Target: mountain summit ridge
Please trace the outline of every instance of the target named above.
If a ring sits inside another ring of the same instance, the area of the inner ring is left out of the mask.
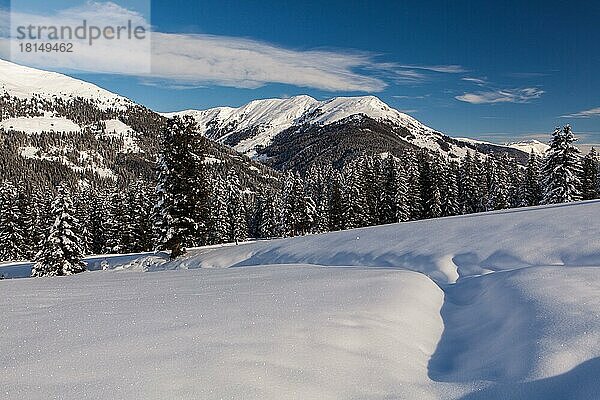
[[[264,160],[272,156],[273,151],[268,151],[276,143],[281,150],[281,135],[290,136],[290,132],[309,133],[339,124],[339,131],[355,131],[361,119],[369,119],[374,121],[380,131],[385,130],[388,138],[396,143],[401,142],[407,147],[421,148],[453,158],[460,159],[470,151],[486,154],[502,152],[507,152],[524,163],[526,155],[533,147],[537,153],[542,152],[542,144],[529,144],[513,143],[504,145],[469,139],[453,138],[424,124],[415,118],[392,107],[374,95],[347,97],[340,96],[321,101],[307,95],[301,95],[288,98],[272,98],[252,101],[239,107],[216,107],[203,110],[187,110],[176,112],[161,113],[167,117],[190,115],[197,122],[199,131],[211,139],[230,146],[249,157]],[[359,129],[366,134],[372,127]]]
[[[150,119],[187,115],[192,116],[197,123],[199,132],[215,142],[231,147],[240,153],[278,168],[297,168],[296,162],[291,160],[299,152],[304,152],[303,169],[318,161],[340,165],[363,154],[399,153],[405,148],[420,149],[452,159],[460,159],[470,151],[484,155],[494,153],[508,153],[523,164],[529,153],[527,146],[500,145],[472,140],[452,138],[422,123],[413,117],[390,106],[376,96],[336,97],[324,100],[318,100],[308,95],[300,95],[288,98],[255,100],[239,107],[217,107],[204,110],[190,110],[156,114]],[[70,124],[57,117],[69,117],[55,107],[39,105],[38,99],[47,102],[87,102],[102,113],[113,115],[102,119],[118,118],[127,123],[131,121],[129,114],[140,107],[137,103],[90,83],[58,73],[45,71],[0,60],[0,95],[29,100],[33,111],[31,115],[24,114],[3,122],[2,126],[15,131],[43,130],[48,125],[56,132],[77,126],[84,127],[80,121]],[[144,113],[155,113],[147,108]]]

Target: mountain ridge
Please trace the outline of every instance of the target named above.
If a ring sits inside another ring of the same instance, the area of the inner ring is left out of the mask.
[[[190,109],[178,112],[160,113],[167,117],[190,115],[197,122],[199,131],[211,139],[230,146],[249,157],[265,161],[280,154],[274,151],[274,146],[281,150],[281,135],[299,142],[303,139],[292,134],[300,135],[339,125],[338,132],[349,131],[355,132],[362,119],[370,119],[378,125],[382,134],[387,133],[386,143],[397,142],[393,147],[397,150],[401,147],[411,147],[420,148],[456,159],[464,157],[469,151],[483,154],[500,153],[508,153],[522,163],[526,161],[528,155],[532,148],[539,154],[543,152],[543,144],[532,145],[517,143],[504,145],[471,139],[453,138],[426,125],[409,115],[393,108],[374,95],[351,97],[337,97],[320,101],[308,95],[301,95],[283,99],[273,98],[253,101],[239,107],[216,107],[203,110]]]
[[[0,127],[7,131],[25,132],[29,135],[50,131],[56,133],[95,129],[98,122],[102,124],[101,135],[121,138],[124,151],[144,153],[138,141],[156,142],[158,131],[156,124],[143,122],[145,118],[157,122],[160,118],[189,115],[197,122],[199,132],[218,144],[227,146],[246,156],[277,169],[305,170],[315,163],[328,163],[342,165],[363,154],[375,154],[383,152],[399,154],[406,148],[420,149],[452,159],[460,159],[470,152],[486,154],[508,153],[523,164],[528,156],[527,148],[453,138],[427,126],[416,119],[391,107],[376,96],[338,97],[320,101],[306,94],[283,99],[254,100],[240,107],[217,107],[204,110],[189,110],[167,113],[158,113],[97,85],[61,74],[27,67],[0,60],[0,95],[9,106],[0,117]],[[300,163],[292,159],[309,145],[312,149],[311,156]],[[75,115],[74,108],[85,110]]]

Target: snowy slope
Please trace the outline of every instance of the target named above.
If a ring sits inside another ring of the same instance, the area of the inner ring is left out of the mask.
[[[508,143],[505,145],[525,152],[530,153],[533,151],[536,154],[541,155],[545,154],[545,152],[551,147],[547,144],[543,143],[536,140],[526,140],[524,141]]]
[[[468,138],[458,138],[458,140],[470,143],[477,144],[499,146],[511,148],[516,149],[528,154],[532,153],[539,155],[543,155],[550,147],[549,145],[536,140],[525,140],[523,141],[506,143],[502,145],[499,145],[494,143]]]
[[[121,108],[133,104],[130,100],[101,88],[93,84],[61,74],[23,66],[0,59],[0,94],[7,93],[11,96],[23,99],[32,98],[34,95],[44,99],[62,98],[66,99],[80,97],[94,102],[101,108]]]
[[[38,134],[44,132],[78,132],[82,129],[78,124],[64,117],[44,116],[37,116],[35,117],[22,117],[8,118],[0,121],[0,128],[2,128],[6,131],[16,131],[23,132],[27,134]]]
[[[600,265],[600,220],[589,216],[600,215],[600,200],[572,204],[564,204],[517,209],[388,225],[286,239],[254,242],[242,245],[202,249],[192,253],[191,257],[180,262],[182,268],[204,267],[217,268],[271,264],[310,264],[330,266],[365,266],[408,269],[423,273],[440,284],[454,283],[461,277],[469,277],[498,271],[531,266],[566,265],[573,266]]]
[[[442,153],[448,153],[459,157],[466,155],[466,148],[448,142],[449,151],[443,149],[440,142],[445,136],[428,127],[412,117],[392,108],[374,96],[350,97],[338,97],[320,102],[309,96],[303,95],[284,99],[255,100],[240,108],[221,107],[201,111],[191,110],[162,114],[168,117],[187,115],[192,116],[198,124],[200,130],[213,140],[227,143],[232,135],[240,134],[244,136],[242,140],[232,143],[236,150],[252,157],[257,156],[257,150],[270,144],[275,136],[292,127],[298,127],[307,125],[320,126],[328,125],[359,116],[365,116],[380,122],[386,123],[393,127],[401,127],[410,131],[413,136],[404,139],[413,145]]]
[[[162,256],[107,256],[114,270],[91,272],[64,278],[0,280],[0,359],[3,399],[85,398],[270,399],[594,399],[600,391],[600,243],[598,236],[600,201],[573,204],[523,209],[407,223],[298,238],[196,249],[184,260],[168,264]]]

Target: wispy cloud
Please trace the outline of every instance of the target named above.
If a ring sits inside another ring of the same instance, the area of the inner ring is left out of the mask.
[[[576,113],[564,115],[561,116],[561,118],[585,118],[600,117],[600,107],[596,107],[588,110],[581,111]]]
[[[487,83],[488,82],[484,79],[472,77],[462,77],[461,80],[474,83],[480,86],[486,85]]]
[[[454,74],[468,72],[465,68],[459,65],[399,65],[399,67],[409,69],[423,70],[441,73],[447,73]]]
[[[396,99],[424,99],[430,96],[429,94],[425,95],[419,95],[415,96],[403,95],[393,95],[392,97]]]
[[[253,40],[210,35],[192,35],[170,34],[153,32],[152,77],[176,81],[180,84],[198,85],[213,84],[242,88],[257,88],[269,83],[281,83],[304,87],[310,87],[333,91],[362,91],[375,92],[383,90],[388,85],[383,79],[357,72],[365,68],[383,73],[391,73],[387,67],[379,67],[371,55],[365,53],[322,51],[296,51]]]
[[[518,88],[499,90],[482,91],[471,93],[467,93],[454,97],[458,100],[472,104],[484,104],[507,103],[527,103],[542,96],[545,92],[539,88],[532,87],[534,88]]]
[[[141,78],[143,83],[165,87],[181,89],[216,85],[240,88],[257,88],[270,83],[286,84],[330,91],[347,91],[380,92],[391,84],[414,84],[428,80],[428,74],[465,72],[459,65],[405,65],[398,63],[380,62],[378,54],[360,51],[331,49],[301,50],[288,48],[252,39],[204,34],[187,34],[152,32],[152,44],[151,67],[149,74],[133,73]],[[132,75],[131,71],[141,71],[140,64],[145,62],[143,51],[124,47],[117,41],[100,41],[92,46],[79,46],[76,61],[68,60],[63,54],[50,53],[28,60],[26,64],[43,68]],[[112,3],[87,2],[85,6],[61,10],[52,15],[20,14],[19,19],[38,25],[75,25],[85,19],[96,24],[100,21],[115,22],[129,19],[140,20],[140,15]]]

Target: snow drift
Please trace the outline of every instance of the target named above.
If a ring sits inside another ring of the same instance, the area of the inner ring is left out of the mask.
[[[424,273],[439,284],[453,283],[459,278],[530,266],[575,266],[600,265],[600,222],[592,216],[600,216],[600,200],[587,202],[535,207],[403,223],[287,239],[254,242],[236,246],[215,247],[193,251],[187,258],[176,263],[164,264],[163,268],[216,268],[273,264],[311,264],[327,266],[354,266],[405,269]]]
[[[376,227],[322,235],[193,250],[184,260],[173,263],[154,255],[104,257],[113,270],[91,272],[65,278],[0,280],[0,359],[3,399],[85,398],[270,399],[594,399],[600,391],[600,244],[600,201],[582,203],[506,211]],[[89,265],[102,262],[97,256]]]

